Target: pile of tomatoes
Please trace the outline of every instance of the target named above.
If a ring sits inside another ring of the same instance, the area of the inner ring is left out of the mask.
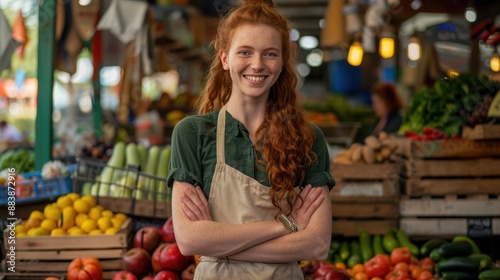
[[[348,270],[343,263],[339,263],[335,264],[336,267],[347,271],[352,276],[354,280],[405,280],[409,279],[416,280],[435,280],[434,274],[435,264],[429,257],[419,260],[413,258],[409,250],[404,247],[400,247],[393,250],[390,255],[384,254],[378,254],[363,264],[357,264]]]

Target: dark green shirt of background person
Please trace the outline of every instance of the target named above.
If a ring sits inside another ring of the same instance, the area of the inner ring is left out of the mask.
[[[376,136],[382,131],[390,134],[398,132],[402,124],[402,116],[400,112],[402,107],[402,103],[400,98],[394,85],[387,83],[375,83],[372,88],[371,96],[373,109],[376,117],[376,120],[370,125],[370,135],[374,135]]]

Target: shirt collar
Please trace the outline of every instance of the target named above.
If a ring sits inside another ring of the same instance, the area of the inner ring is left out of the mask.
[[[236,136],[241,135],[244,133],[248,134],[248,132],[245,126],[239,121],[232,117],[230,113],[226,111],[226,129],[229,130],[225,133],[227,133],[236,137]]]

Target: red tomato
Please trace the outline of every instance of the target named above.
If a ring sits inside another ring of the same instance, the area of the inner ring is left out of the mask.
[[[402,247],[392,250],[390,258],[392,263],[392,264],[396,265],[395,264],[403,262],[409,264],[411,263],[411,254],[408,248]]]
[[[430,271],[426,270],[422,270],[422,271],[418,276],[416,279],[417,280],[429,280],[434,278],[433,274]]]
[[[394,266],[394,270],[399,270],[403,271],[408,272],[410,271],[409,266],[407,263],[401,262],[399,263],[398,263]]]
[[[407,273],[409,272],[398,270],[393,270],[393,271],[389,273],[386,277],[386,280],[406,280],[410,278],[410,275]]]
[[[365,271],[366,275],[370,278],[377,277],[384,277],[390,270],[390,262],[387,256],[382,254],[378,254],[369,260],[365,263]]]
[[[423,269],[417,266],[411,266],[410,270],[411,278],[413,279],[417,279],[420,274],[421,274],[422,270]]]
[[[98,259],[91,257],[84,257],[82,258],[77,258],[72,260],[68,267],[67,272],[67,280],[103,280],[103,274],[102,267]]]
[[[433,272],[435,267],[435,264],[430,257],[425,257],[420,263],[423,270],[427,270],[431,272]]]

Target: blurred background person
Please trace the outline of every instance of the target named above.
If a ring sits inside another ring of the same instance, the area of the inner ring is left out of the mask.
[[[0,121],[0,140],[8,141],[13,142],[21,142],[23,139],[22,133],[13,125],[12,124],[8,124],[5,120],[1,120],[3,121]]]
[[[387,133],[395,133],[399,130],[402,123],[402,116],[400,111],[402,107],[402,103],[400,98],[394,85],[387,83],[375,83],[372,88],[371,98],[376,120],[370,125],[370,135],[377,135],[383,131]]]

